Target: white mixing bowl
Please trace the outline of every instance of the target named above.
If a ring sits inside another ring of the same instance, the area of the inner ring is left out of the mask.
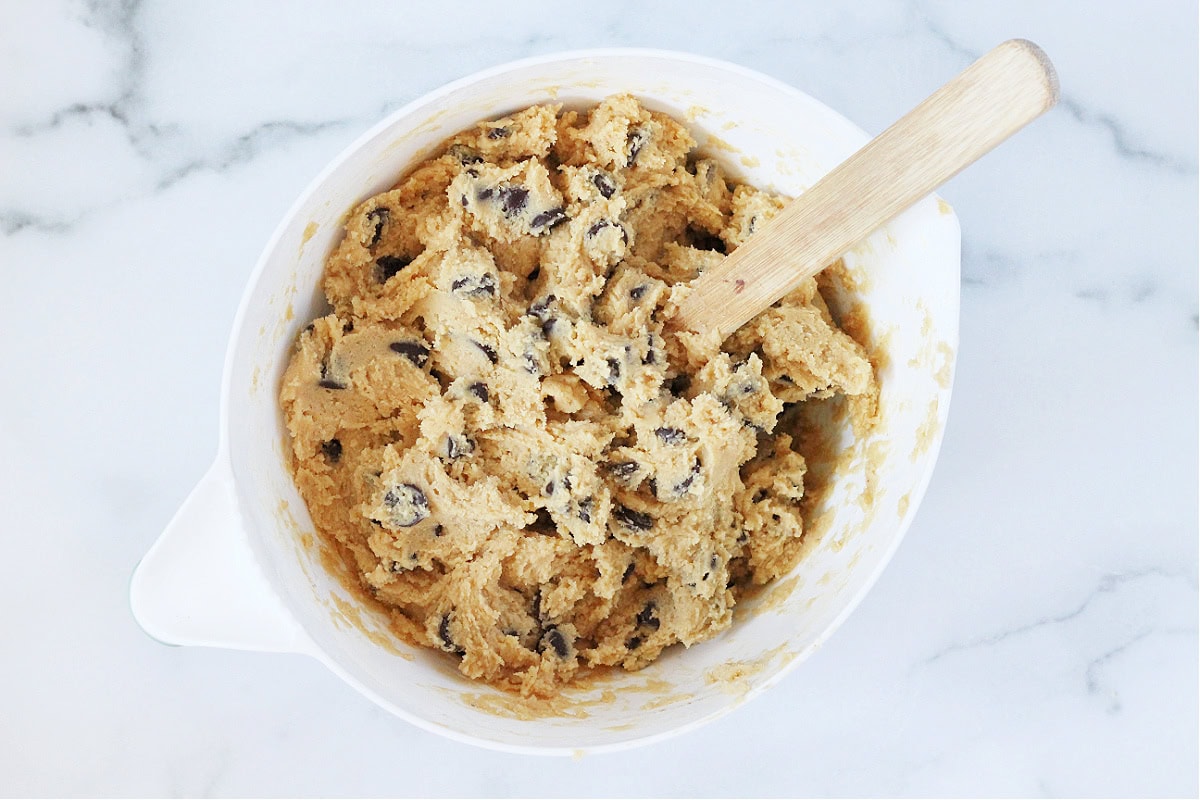
[[[931,195],[845,256],[872,321],[872,336],[888,355],[880,371],[882,424],[868,439],[847,444],[850,463],[812,529],[822,540],[788,577],[746,605],[729,631],[690,649],[676,648],[640,673],[613,672],[603,680],[570,693],[561,704],[524,709],[510,696],[460,677],[445,655],[395,641],[381,613],[355,600],[323,564],[312,524],[287,470],[287,433],[277,401],[279,383],[298,331],[325,306],[318,284],[326,257],[342,235],[343,216],[360,201],[389,187],[442,140],[470,124],[538,103],[591,104],[615,92],[633,92],[649,107],[687,120],[702,148],[722,160],[733,175],[759,187],[796,195],[866,142],[868,135],[835,112],[790,86],[738,66],[685,54],[643,50],[597,50],[533,58],[491,69],[447,85],[388,116],[331,163],[294,204],[266,247],[251,276],[233,328],[223,382],[218,458],[135,571],[130,597],[136,619],[151,636],[168,643],[307,653],[384,708],[421,727],[463,741],[509,751],[563,754],[616,749],[677,734],[720,716],[776,683],[836,629],[875,581],[908,527],[930,478],[946,417],[958,327],[960,239],[957,220],[947,204]]]

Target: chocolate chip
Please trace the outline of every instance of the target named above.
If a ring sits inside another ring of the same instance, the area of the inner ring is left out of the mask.
[[[476,397],[483,403],[487,403],[489,399],[489,391],[487,385],[481,382],[473,382],[468,387],[468,391]]]
[[[322,443],[321,448],[324,455],[331,463],[338,463],[342,454],[342,445],[339,439],[335,438]]]
[[[561,206],[541,213],[535,216],[530,223],[530,229],[536,231],[542,229],[548,230],[558,225],[567,219],[566,211]]]
[[[655,430],[656,436],[666,444],[671,445],[679,445],[686,442],[686,434],[680,429],[669,427],[660,427]]]
[[[622,584],[626,581],[634,574],[635,570],[635,565],[632,561],[627,567],[624,572],[622,578]]]
[[[653,519],[647,514],[633,510],[623,505],[616,505],[613,510],[612,514],[615,519],[627,528],[637,531],[649,531],[653,524]]]
[[[592,523],[592,513],[594,509],[594,497],[588,497],[578,501],[577,507],[577,515],[579,519],[585,523]]]
[[[474,452],[475,444],[469,437],[451,434],[447,436],[446,445],[446,455],[449,460],[454,460],[460,457],[468,455]]]
[[[492,197],[495,191],[491,188],[484,188],[477,191],[476,196],[477,200],[484,201]]]
[[[621,363],[615,358],[607,358],[606,362],[609,368],[608,382],[610,386],[615,386],[621,378]]]
[[[537,357],[531,352],[525,352],[523,355],[524,370],[528,373],[534,375],[540,374],[541,369]]]
[[[593,238],[602,230],[613,225],[613,223],[606,219],[601,219],[591,225],[588,229],[585,234],[587,238]]]
[[[657,631],[660,627],[661,623],[656,614],[656,607],[655,603],[650,601],[637,616],[636,620],[638,627],[645,627]]]
[[[627,479],[633,476],[639,469],[638,463],[634,461],[623,461],[621,462],[612,462],[606,465],[605,469],[612,476],[619,479]]]
[[[400,271],[411,263],[413,259],[401,256],[393,256],[389,255],[380,257],[375,261],[380,283],[384,283],[395,275]]]
[[[560,659],[565,659],[569,653],[569,648],[566,640],[562,633],[556,628],[551,628],[546,634],[543,641],[551,648]]]
[[[550,306],[556,299],[555,295],[550,294],[545,297],[537,300],[528,307],[527,314],[541,319],[545,319]]]
[[[435,537],[439,537],[443,535],[445,531],[445,527],[441,524],[437,524],[434,529],[433,533]]]
[[[682,495],[688,492],[695,480],[701,473],[701,466],[698,458],[694,463],[691,471],[688,476],[679,483],[672,487],[672,491],[677,495]]]
[[[449,148],[448,152],[459,161],[461,165],[466,166],[483,162],[483,157],[476,151],[471,148],[461,144],[455,144]]]
[[[347,321],[343,325],[343,333],[348,333],[353,332],[354,328],[354,322],[352,319]]]
[[[540,265],[532,270],[526,277],[526,281],[532,282],[536,281],[540,275],[541,271]]]
[[[612,197],[615,191],[615,185],[607,176],[602,173],[596,173],[592,178],[592,182],[603,197],[607,199]]]
[[[496,296],[496,281],[494,276],[489,273],[485,273],[481,275],[472,275],[461,277],[453,281],[451,287],[452,291],[471,297],[476,297],[485,295]]]
[[[488,139],[495,140],[507,137],[511,135],[511,129],[501,126],[492,128],[488,131],[487,136]]]
[[[521,211],[527,204],[529,190],[523,187],[517,186],[515,187],[507,187],[499,190],[497,196],[505,215],[510,217],[515,215]]]
[[[451,637],[449,625],[450,625],[450,618],[448,613],[441,618],[438,631],[439,637],[444,645],[444,649],[461,657],[465,654],[465,650],[458,646]]]
[[[427,498],[420,488],[412,484],[402,484],[388,490],[382,500],[391,512],[391,519],[399,527],[412,527],[429,516],[429,507]]]
[[[626,166],[631,167],[635,162],[644,145],[649,139],[649,133],[642,129],[638,129],[630,133],[628,138],[629,150],[629,154]]]
[[[626,643],[626,648],[631,651],[637,649],[641,646],[642,642],[641,637],[637,636],[632,636]]]
[[[497,351],[494,348],[487,344],[472,340],[472,342],[488,359],[493,364],[497,363],[498,359]]]
[[[345,384],[332,379],[324,378],[317,383],[319,387],[332,390],[343,390],[346,388]]]
[[[642,365],[652,365],[656,363],[657,357],[657,352],[653,347],[649,347],[642,359]]]
[[[380,241],[384,227],[390,216],[390,210],[385,207],[378,207],[367,214],[368,223],[374,226],[373,234],[369,246],[373,247]]]
[[[645,283],[632,288],[629,293],[630,298],[636,302],[642,298],[649,287]]]
[[[543,492],[547,495],[553,495],[557,489],[557,485],[555,481],[551,479],[546,485]]]
[[[423,368],[428,361],[430,351],[428,347],[421,343],[410,341],[403,341],[399,342],[394,342],[389,345],[391,350],[405,357],[418,368]]]

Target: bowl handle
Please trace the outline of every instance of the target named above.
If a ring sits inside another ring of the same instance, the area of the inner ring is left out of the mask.
[[[270,585],[255,556],[237,510],[232,475],[224,458],[219,457],[197,484],[158,539],[136,567],[130,585],[130,603],[135,620],[149,636],[165,644],[210,646],[270,652],[307,652],[307,637]]]

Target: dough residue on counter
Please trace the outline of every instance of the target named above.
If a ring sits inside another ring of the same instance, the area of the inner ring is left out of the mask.
[[[319,534],[338,548],[367,594],[386,608],[400,637],[450,654],[464,674],[528,696],[552,697],[578,673],[609,665],[638,670],[674,644],[693,645],[729,627],[738,596],[789,571],[801,552],[806,461],[788,423],[809,399],[870,394],[876,389],[872,367],[861,345],[838,327],[813,279],[744,326],[716,349],[686,348],[669,323],[694,278],[738,246],[783,205],[784,199],[728,180],[718,162],[694,155],[695,141],[682,124],[619,94],[582,113],[539,105],[458,133],[388,191],[370,198],[348,214],[344,238],[328,259],[323,288],[332,310],[301,333],[281,388],[295,478]]]

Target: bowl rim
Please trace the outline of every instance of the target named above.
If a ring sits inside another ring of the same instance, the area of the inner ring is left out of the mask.
[[[796,87],[760,71],[725,60],[683,51],[655,48],[613,47],[564,50],[499,63],[440,85],[384,115],[332,158],[307,184],[284,214],[262,249],[246,280],[232,326],[225,355],[220,392],[218,463],[223,463],[231,476],[236,476],[231,454],[231,402],[236,356],[255,292],[272,257],[289,228],[323,184],[357,152],[396,121],[472,84],[530,67],[577,60],[659,59],[705,66],[757,82],[791,97],[795,101],[816,107],[867,141],[871,138],[867,132],[833,108]],[[615,752],[651,744],[688,733],[722,717],[764,693],[785,678],[836,632],[874,586],[905,536],[922,501],[935,468],[946,426],[942,423],[930,441],[928,463],[911,492],[909,509],[876,567],[857,592],[824,630],[793,659],[752,686],[745,694],[716,709],[668,730],[582,748],[520,744],[474,736],[398,707],[356,679],[304,632],[304,654],[311,656],[366,698],[414,726],[457,742],[513,754],[571,756]],[[945,332],[957,362],[959,306],[956,301],[950,328]],[[236,478],[232,489],[243,524],[248,519]],[[953,387],[954,365],[944,392],[947,410]],[[945,216],[960,236],[957,217],[952,208]],[[257,552],[253,553],[260,569],[264,567]]]

